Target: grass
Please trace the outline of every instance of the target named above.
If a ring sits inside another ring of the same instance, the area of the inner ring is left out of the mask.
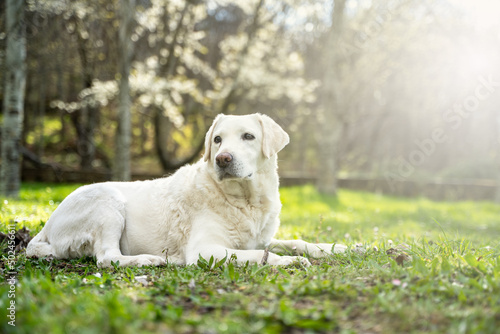
[[[6,262],[1,266],[5,273],[0,280],[0,315],[2,332],[31,333],[311,333],[320,332],[343,333],[497,333],[500,326],[500,206],[483,202],[434,202],[424,199],[401,199],[343,190],[337,198],[319,195],[311,186],[282,189],[282,225],[278,238],[302,238],[312,241],[335,241],[353,245],[360,243],[369,250],[363,255],[349,251],[344,255],[333,255],[323,260],[312,260],[314,266],[307,268],[297,266],[282,268],[254,265],[238,267],[200,261],[199,266],[182,266],[168,265],[164,267],[99,269],[92,258],[69,260],[26,260],[21,252],[15,259],[17,283],[13,288],[8,281]],[[7,224],[16,220],[18,228],[26,226],[36,233],[65,196],[74,189],[74,185],[25,184],[19,201],[0,202],[1,231],[7,232]],[[13,299],[16,307],[16,328],[8,325],[8,307]]]

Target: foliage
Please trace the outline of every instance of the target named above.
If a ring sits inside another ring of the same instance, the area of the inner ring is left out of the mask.
[[[141,51],[136,50],[130,81],[136,109],[143,112],[148,109],[161,110],[178,129],[185,124],[186,104],[192,101],[212,112],[234,111],[235,105],[230,111],[223,107],[226,97],[230,97],[233,104],[238,102],[234,94],[245,96],[251,100],[264,99],[278,100],[285,97],[294,103],[313,100],[312,92],[317,85],[302,78],[303,60],[299,54],[291,51],[293,46],[290,40],[280,38],[283,34],[279,21],[274,19],[285,5],[279,1],[264,7],[261,1],[252,1],[246,4],[236,4],[231,1],[221,4],[208,4],[204,2],[176,2],[152,1],[146,7],[143,3],[137,7],[134,32],[130,37]],[[51,106],[71,113],[89,106],[108,106],[118,95],[117,77],[101,76],[96,75],[90,87],[85,87],[78,95],[78,101],[53,100]],[[80,16],[92,18],[102,24],[106,24],[109,17],[99,12],[108,10],[98,6],[91,8],[77,2],[64,7],[65,17]],[[215,21],[236,21],[237,25],[233,30],[225,34],[218,33]],[[83,33],[88,39],[91,32],[88,27],[82,26]],[[33,5],[33,11],[38,12],[45,8],[43,1],[38,8]],[[225,11],[224,15],[216,16],[219,11]],[[210,50],[214,55],[207,56]],[[97,49],[95,44],[90,50]],[[112,32],[114,27],[108,27]]]
[[[498,16],[500,5],[489,0],[472,4],[465,1],[448,2],[345,0],[160,1],[137,1],[131,40],[135,46],[130,78],[133,128],[132,155],[150,162],[158,156],[163,169],[198,154],[202,137],[217,112],[239,114],[259,112],[272,116],[291,134],[292,143],[286,153],[292,170],[302,175],[325,177],[344,175],[393,179],[466,178],[498,179],[499,145],[499,58]],[[43,158],[43,162],[62,162],[64,167],[111,168],[115,134],[118,87],[117,61],[120,52],[117,43],[120,20],[117,0],[27,0],[24,25],[27,29],[27,76],[23,144]],[[0,6],[0,87],[5,81],[5,46],[7,38],[5,6]],[[58,133],[44,123],[45,117],[57,122]],[[335,176],[318,183],[328,188]]]
[[[155,0],[147,2],[138,2],[134,12],[134,26],[129,38],[134,44],[133,62],[129,78],[132,102],[133,139],[132,156],[154,156],[154,149],[143,150],[143,142],[153,142],[161,135],[157,150],[160,160],[183,161],[185,156],[196,155],[200,140],[215,115],[220,112],[233,113],[247,113],[260,106],[279,104],[308,104],[314,100],[313,92],[318,83],[303,77],[303,57],[295,49],[294,40],[286,37],[287,18],[298,14],[292,9],[299,5],[293,1],[248,1],[243,4],[235,1],[214,2],[192,1],[179,1],[169,2]],[[73,157],[64,161],[65,166],[75,167],[75,152],[80,158],[80,167],[87,169],[94,167],[111,168],[116,124],[120,73],[116,69],[120,53],[117,41],[119,27],[122,21],[118,14],[119,1],[38,1],[28,0],[26,6],[28,35],[28,79],[23,143],[49,162],[62,161],[61,152]],[[44,117],[59,122],[59,146],[65,146],[63,151],[45,142],[54,137],[51,129],[45,126]],[[0,30],[0,43],[5,40],[6,32]],[[258,110],[268,114],[272,108]],[[158,114],[167,121],[158,122]],[[0,23],[5,18],[0,10]],[[4,64],[0,50],[0,65]],[[302,30],[295,26],[295,34]]]
[[[164,267],[99,269],[92,258],[68,260],[27,259],[20,253],[16,260],[17,282],[16,289],[16,328],[10,327],[2,319],[2,332],[31,333],[100,333],[104,332],[133,333],[165,332],[170,333],[210,332],[231,333],[331,332],[348,333],[364,332],[381,333],[495,333],[500,325],[500,263],[499,226],[500,206],[488,203],[437,203],[422,199],[390,198],[373,194],[341,190],[337,198],[320,195],[310,186],[281,189],[283,204],[281,238],[301,237],[313,241],[342,241],[352,246],[360,242],[369,250],[363,255],[349,251],[343,255],[333,255],[324,260],[314,260],[310,268],[294,267],[281,268],[255,265],[236,266],[231,262],[226,266],[200,259],[199,266],[176,266],[170,264]],[[1,202],[2,231],[6,231],[6,223],[18,218],[18,226],[27,225],[36,232],[59,203],[75,186],[61,186],[42,184],[25,184],[19,201]],[[0,288],[0,318],[6,319],[6,307],[10,301],[7,292],[10,287],[2,276]],[[393,253],[407,254],[405,260],[398,263]]]

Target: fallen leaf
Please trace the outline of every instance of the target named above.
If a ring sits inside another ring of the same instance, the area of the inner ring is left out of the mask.
[[[393,255],[398,253],[399,252],[395,249],[393,248],[389,248],[391,249],[386,250],[386,254],[389,255]]]
[[[404,262],[408,262],[412,260],[412,257],[409,255],[403,252],[396,257],[395,258],[396,263],[401,266],[405,265],[404,264]]]
[[[23,228],[16,231],[14,237],[15,237],[14,241],[16,246],[15,249],[16,253],[26,248],[28,244],[32,238],[30,235],[30,230],[25,227],[23,227]],[[5,240],[10,237],[8,235],[4,233],[0,233],[0,242],[1,242]]]
[[[407,262],[412,261],[412,257],[410,255],[403,251],[409,249],[409,246],[406,244],[402,244],[395,246],[395,248],[391,248],[387,250],[386,251],[387,256],[388,255],[395,260],[398,265],[403,266],[405,262]]]

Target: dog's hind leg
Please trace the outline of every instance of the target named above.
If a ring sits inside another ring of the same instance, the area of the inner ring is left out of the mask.
[[[30,258],[31,257],[39,257],[37,258],[56,255],[52,245],[48,244],[48,240],[43,229],[42,231],[33,238],[29,243],[26,249],[26,257]]]
[[[42,230],[29,244],[27,250],[27,257],[40,257],[52,255],[56,258],[64,259],[96,255],[98,265],[106,267],[112,266],[112,262],[117,263],[121,266],[129,266],[160,265],[166,262],[162,257],[151,255],[124,256],[120,248],[120,241],[125,228],[127,213],[127,200],[120,191],[109,184],[96,184],[79,188],[65,199],[54,212]]]
[[[147,266],[151,265],[158,266],[166,263],[166,259],[158,256],[145,254],[137,255],[123,255],[120,248],[120,242],[125,226],[125,213],[120,210],[109,210],[106,215],[105,220],[107,222],[101,225],[100,233],[96,236],[96,240],[94,246],[94,250],[97,260],[97,264],[101,267],[111,267],[114,263],[120,266]]]

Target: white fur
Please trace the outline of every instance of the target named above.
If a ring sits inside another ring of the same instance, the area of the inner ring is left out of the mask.
[[[321,257],[332,251],[339,252],[345,250],[345,246],[328,244],[312,244],[299,240],[278,241],[273,238],[279,226],[279,216],[281,205],[278,189],[277,154],[289,141],[288,135],[269,117],[258,114],[243,116],[218,116],[207,133],[205,156],[198,162],[180,169],[172,176],[151,181],[98,183],[81,187],[68,196],[54,212],[42,230],[29,244],[26,251],[28,257],[41,257],[51,255],[57,258],[70,258],[95,255],[100,266],[109,266],[118,260],[120,266],[133,265],[161,265],[167,261],[178,264],[196,264],[199,257],[221,259],[226,256],[236,255],[238,263],[261,263],[266,248],[298,254],[306,253],[314,257]],[[299,256],[279,256],[270,252],[266,262],[272,265],[287,265],[297,261],[309,266],[309,260]],[[233,157],[232,166],[225,171],[221,171],[214,160],[219,153],[230,153]],[[245,132],[254,135],[254,140],[242,139]],[[216,136],[223,138],[219,144],[213,142]]]

